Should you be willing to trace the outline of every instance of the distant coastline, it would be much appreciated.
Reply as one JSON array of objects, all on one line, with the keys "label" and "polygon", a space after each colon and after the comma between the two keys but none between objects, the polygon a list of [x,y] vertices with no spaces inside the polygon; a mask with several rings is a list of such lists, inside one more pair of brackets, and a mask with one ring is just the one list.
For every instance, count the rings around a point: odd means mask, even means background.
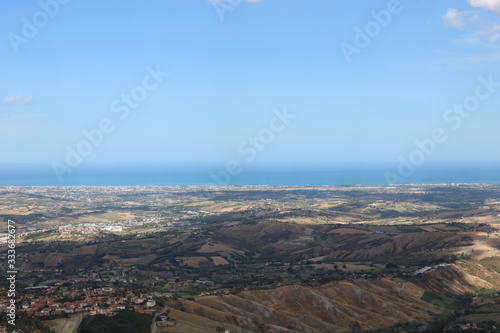
[{"label": "distant coastline", "polygon": [[[217,185],[221,186],[232,185],[238,186],[251,185],[389,185],[383,174],[394,169],[394,164],[382,163],[369,164],[365,163],[313,164],[309,165],[303,164],[272,164],[255,166],[232,177],[212,177],[220,169],[217,164],[205,165],[196,164],[184,165],[91,165],[83,167],[66,177],[61,183],[46,164],[27,165],[0,165],[0,186],[147,186],[151,185],[166,186]],[[397,184],[452,184],[456,183],[471,184],[500,183],[500,163],[462,164],[448,164],[444,163],[425,166],[416,169],[414,173]]]}]

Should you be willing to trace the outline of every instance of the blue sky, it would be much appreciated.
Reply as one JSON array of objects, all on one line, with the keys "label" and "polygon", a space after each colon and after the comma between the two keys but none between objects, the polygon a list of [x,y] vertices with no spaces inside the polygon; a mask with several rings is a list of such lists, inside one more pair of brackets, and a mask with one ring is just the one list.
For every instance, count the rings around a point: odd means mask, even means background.
[{"label": "blue sky", "polygon": [[[112,130],[100,137],[79,163],[119,162],[169,163],[188,162],[220,162],[250,159],[250,136],[263,139],[252,161],[311,161],[397,161],[419,148],[414,141],[430,139],[435,128],[443,130],[447,140],[437,143],[426,159],[430,161],[500,161],[500,87],[495,86],[473,111],[459,121],[443,120],[450,107],[474,95],[481,78],[500,83],[500,0],[384,1],[331,0],[191,1],[180,0],[120,1],[42,0],[37,2],[8,0],[0,3],[0,135],[3,163],[66,163],[69,149],[87,148],[83,131],[98,129],[102,120],[111,121]],[[153,87],[122,120],[116,108],[122,97],[134,91],[144,92],[144,79]],[[284,110],[293,117],[277,131],[269,125]],[[368,45],[356,44],[358,31],[368,32]],[[166,74],[156,83],[149,73],[156,70]],[[345,56],[345,45],[356,48],[356,53]],[[489,87],[480,87],[485,94]]]}]

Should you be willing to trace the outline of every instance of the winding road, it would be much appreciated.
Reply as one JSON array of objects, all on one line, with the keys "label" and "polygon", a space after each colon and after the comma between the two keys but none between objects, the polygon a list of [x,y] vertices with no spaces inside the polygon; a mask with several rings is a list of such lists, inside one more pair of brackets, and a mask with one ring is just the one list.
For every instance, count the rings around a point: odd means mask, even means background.
[{"label": "winding road", "polygon": [[164,307],[163,310],[162,310],[154,315],[151,326],[151,328],[150,332],[152,333],[156,333],[156,327],[157,329],[156,322],[157,317],[163,314],[168,311],[169,311],[167,307]]}]

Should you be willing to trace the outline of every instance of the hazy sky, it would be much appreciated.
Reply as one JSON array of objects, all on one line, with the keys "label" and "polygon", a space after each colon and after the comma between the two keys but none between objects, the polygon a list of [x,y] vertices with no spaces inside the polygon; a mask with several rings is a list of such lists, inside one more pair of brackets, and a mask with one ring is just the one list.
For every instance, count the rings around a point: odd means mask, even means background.
[{"label": "hazy sky", "polygon": [[[429,160],[500,160],[500,0],[381,1],[369,0],[292,0],[230,1],[186,0],[112,1],[52,0],[30,1],[4,0],[0,5],[0,132],[2,162],[65,162],[70,151],[80,152],[83,162],[129,162],[225,161],[238,158],[265,161],[356,161],[361,160],[394,161],[418,149],[425,150]],[[420,149],[415,140],[428,143]]]}]

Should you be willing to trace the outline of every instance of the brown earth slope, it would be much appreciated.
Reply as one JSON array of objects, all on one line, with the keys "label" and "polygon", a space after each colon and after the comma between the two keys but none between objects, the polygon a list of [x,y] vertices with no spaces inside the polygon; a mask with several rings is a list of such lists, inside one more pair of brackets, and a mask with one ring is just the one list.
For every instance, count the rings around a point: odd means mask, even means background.
[{"label": "brown earth slope", "polygon": [[321,287],[289,286],[268,290],[246,291],[234,295],[202,297],[195,301],[180,300],[172,301],[172,306],[184,308],[186,311],[196,313],[217,321],[228,323],[259,332],[307,332],[312,333],[341,332],[351,332],[352,328],[372,329],[413,320],[428,320],[443,310],[419,299],[424,290],[412,283],[399,279],[394,280],[384,279],[369,280],[363,279],[334,281]]},{"label": "brown earth slope", "polygon": [[385,278],[371,279],[360,278],[335,281],[318,287],[300,286],[286,286],[273,289],[244,291],[233,295],[201,297],[194,301],[189,301],[184,299],[172,300],[169,305],[219,322],[233,325],[257,332],[271,333],[302,332],[310,333],[351,332],[355,329],[374,329],[391,326],[398,323],[413,321],[431,321],[444,314],[451,313],[439,299],[428,303],[421,298],[425,291],[430,291],[440,295],[452,296],[475,291],[479,288],[491,288],[500,289],[500,257],[493,257],[486,260],[462,260],[445,267],[436,267],[431,273],[400,278],[389,279]]}]

